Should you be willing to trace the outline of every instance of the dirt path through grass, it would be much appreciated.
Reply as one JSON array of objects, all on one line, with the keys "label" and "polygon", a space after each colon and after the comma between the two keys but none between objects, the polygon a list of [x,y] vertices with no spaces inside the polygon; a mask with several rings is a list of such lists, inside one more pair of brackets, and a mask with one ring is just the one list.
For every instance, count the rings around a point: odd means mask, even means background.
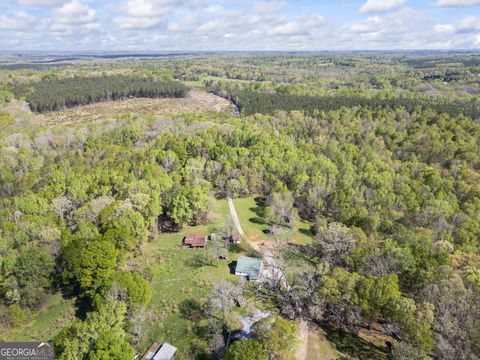
[{"label": "dirt path through grass", "polygon": [[295,354],[295,359],[298,360],[307,360],[308,358],[308,348],[309,330],[307,322],[303,320],[301,320],[299,326],[298,324],[297,333],[297,338],[299,343],[298,346],[297,351]]},{"label": "dirt path through grass", "polygon": [[[231,217],[234,224],[240,236],[244,237],[249,243],[253,247],[254,244],[252,243],[246,238],[245,233],[240,223],[240,221],[233,202],[232,198],[229,197],[228,199],[227,197]],[[260,250],[254,249],[258,251]]]},{"label": "dirt path through grass", "polygon": [[[251,247],[262,255],[267,269],[270,269],[271,275],[276,277],[280,276],[285,285],[288,289],[288,284],[285,277],[282,273],[277,273],[280,271],[276,265],[275,267],[275,260],[274,258],[267,249],[249,240],[246,235],[242,227],[237,213],[232,198],[227,198],[231,217],[234,224],[238,232],[247,242]],[[309,330],[307,322],[301,319],[298,329],[297,334],[299,345],[295,357],[296,360],[308,360],[308,346]]]}]

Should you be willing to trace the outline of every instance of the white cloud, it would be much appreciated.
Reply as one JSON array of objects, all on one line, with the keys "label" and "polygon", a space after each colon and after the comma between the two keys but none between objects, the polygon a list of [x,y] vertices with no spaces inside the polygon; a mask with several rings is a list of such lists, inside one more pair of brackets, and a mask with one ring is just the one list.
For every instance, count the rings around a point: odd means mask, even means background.
[{"label": "white cloud", "polygon": [[469,6],[478,5],[480,4],[480,0],[437,0],[437,4],[440,6],[458,7],[461,6]]},{"label": "white cloud", "polygon": [[445,34],[452,33],[455,31],[455,27],[453,25],[449,24],[437,24],[434,26],[434,30],[438,33],[443,33]]},{"label": "white cloud", "polygon": [[279,25],[272,28],[267,31],[267,35],[272,36],[287,36],[307,34],[319,27],[323,25],[325,19],[323,16],[316,14],[301,16],[295,18],[291,21]]},{"label": "white cloud", "polygon": [[17,0],[18,3],[22,5],[49,5],[61,3],[66,1],[64,0]]},{"label": "white cloud", "polygon": [[398,8],[405,4],[407,0],[367,0],[367,2],[360,8],[360,12],[363,13],[380,12],[384,12]]},{"label": "white cloud", "polygon": [[22,11],[18,11],[14,13],[4,14],[0,14],[0,29],[5,30],[15,30],[24,29],[28,27],[34,22],[34,17]]},{"label": "white cloud", "polygon": [[118,17],[113,20],[119,29],[148,29],[156,26],[161,22],[161,18],[153,18],[133,17]]},{"label": "white cloud", "polygon": [[96,11],[84,5],[78,0],[73,0],[70,2],[65,4],[61,7],[54,10],[55,21],[59,23],[70,24],[80,24],[92,22],[95,19]]},{"label": "white cloud", "polygon": [[172,13],[179,9],[187,3],[192,6],[198,5],[201,0],[191,0],[190,2],[182,0],[129,0],[123,2],[120,6],[120,12],[114,19],[114,23],[121,29],[147,29],[155,27],[161,23],[165,15]]},{"label": "white cloud", "polygon": [[358,22],[352,24],[350,28],[352,32],[359,33],[372,33],[377,32],[382,30],[382,23],[381,19],[377,16],[371,16],[373,17],[368,17],[367,20]]},{"label": "white cloud", "polygon": [[458,26],[459,31],[462,32],[470,32],[478,30],[480,30],[480,17],[476,16],[468,16],[464,18],[463,18],[459,25]]},{"label": "white cloud", "polygon": [[476,45],[474,46],[478,46],[476,47],[480,46],[480,34],[478,34],[475,38],[474,44]]},{"label": "white cloud", "polygon": [[155,0],[129,0],[124,6],[126,11],[128,15],[136,17],[151,17],[160,16],[170,12],[174,10],[181,3],[174,0],[153,1]]},{"label": "white cloud", "polygon": [[287,4],[286,2],[282,1],[278,1],[272,0],[274,1],[263,1],[257,2],[254,6],[253,10],[258,13],[266,13],[277,12],[286,8]]},{"label": "white cloud", "polygon": [[[282,0],[117,0],[109,1],[83,0],[12,0],[0,12],[0,37],[4,40],[3,49],[81,49],[142,50],[148,49],[177,50],[263,50],[376,49],[421,49],[478,48],[480,35],[480,13],[462,18],[463,9],[438,7],[435,11],[430,11],[414,1],[402,0],[363,0],[362,13],[373,13],[368,16],[358,15],[352,20],[341,19],[337,16],[330,18],[318,14],[304,2],[297,6],[297,2]],[[453,0],[428,0],[434,3],[452,4]],[[342,11],[339,4],[334,12]],[[404,7],[407,2],[414,8]],[[455,22],[443,19],[460,19]]]},{"label": "white cloud", "polygon": [[168,26],[168,30],[174,32],[191,32],[195,30],[198,25],[200,21],[199,14],[197,13],[192,13],[184,16],[177,20],[173,21],[170,22]]}]

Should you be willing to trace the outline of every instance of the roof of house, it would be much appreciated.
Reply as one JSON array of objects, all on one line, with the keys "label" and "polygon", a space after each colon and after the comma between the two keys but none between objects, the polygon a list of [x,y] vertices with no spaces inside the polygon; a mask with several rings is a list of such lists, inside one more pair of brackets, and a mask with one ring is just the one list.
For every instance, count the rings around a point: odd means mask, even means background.
[{"label": "roof of house", "polygon": [[177,348],[165,342],[157,352],[153,358],[153,360],[171,360],[175,354],[177,350]]},{"label": "roof of house", "polygon": [[205,235],[203,234],[190,234],[192,235],[187,235],[184,240],[184,245],[189,245],[195,247],[201,247],[205,246]]},{"label": "roof of house", "polygon": [[155,342],[147,351],[142,358],[142,360],[152,360],[154,356],[160,348],[161,346],[159,343]]},{"label": "roof of house", "polygon": [[236,275],[237,274],[247,275],[250,279],[255,280],[259,278],[262,266],[262,262],[261,259],[250,257],[242,256],[238,258],[235,270]]}]

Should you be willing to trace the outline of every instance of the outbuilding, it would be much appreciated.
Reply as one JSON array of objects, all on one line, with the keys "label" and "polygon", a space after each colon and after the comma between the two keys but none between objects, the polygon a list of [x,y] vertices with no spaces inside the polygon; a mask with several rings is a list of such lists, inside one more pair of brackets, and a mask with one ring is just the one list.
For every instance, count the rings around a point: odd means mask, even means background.
[{"label": "outbuilding", "polygon": [[192,248],[204,248],[206,242],[205,238],[206,238],[204,234],[192,234],[186,236],[183,241],[183,245]]},{"label": "outbuilding", "polygon": [[164,343],[160,348],[156,354],[154,355],[153,360],[169,360],[173,359],[175,354],[177,350],[177,348],[167,343]]},{"label": "outbuilding", "polygon": [[237,234],[232,234],[231,236],[230,234],[229,240],[231,243],[235,243],[235,244],[240,242],[240,236]]},{"label": "outbuilding", "polygon": [[250,257],[244,256],[238,257],[237,263],[235,269],[235,274],[241,276],[245,276],[249,280],[258,280],[262,271],[263,267],[263,263],[261,259],[257,258]]},{"label": "outbuilding", "polygon": [[142,358],[142,360],[172,360],[177,350],[177,348],[167,343],[165,343],[162,345],[158,344],[160,343],[155,342],[147,351]]}]

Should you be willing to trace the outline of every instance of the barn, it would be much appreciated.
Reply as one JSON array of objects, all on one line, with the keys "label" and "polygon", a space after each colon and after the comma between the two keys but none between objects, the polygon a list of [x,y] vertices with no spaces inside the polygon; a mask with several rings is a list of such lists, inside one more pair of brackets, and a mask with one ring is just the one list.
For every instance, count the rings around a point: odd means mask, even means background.
[{"label": "barn", "polygon": [[187,247],[194,248],[205,248],[206,238],[204,234],[190,234],[185,237],[183,241],[183,245]]}]

